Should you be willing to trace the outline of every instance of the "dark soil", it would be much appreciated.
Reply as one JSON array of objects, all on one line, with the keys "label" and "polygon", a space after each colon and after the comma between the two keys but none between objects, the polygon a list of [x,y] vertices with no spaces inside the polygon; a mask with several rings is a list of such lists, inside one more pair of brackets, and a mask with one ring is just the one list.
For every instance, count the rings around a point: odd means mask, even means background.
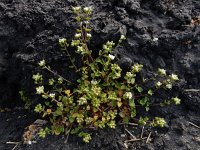
[{"label": "dark soil", "polygon": [[[131,143],[128,149],[155,150],[200,150],[200,108],[200,18],[200,4],[199,0],[89,0],[82,0],[78,1],[72,0],[0,0],[0,108],[11,108],[11,111],[0,112],[0,150],[11,150],[15,145],[6,144],[7,141],[16,142],[21,141],[25,127],[33,123],[38,117],[34,115],[31,111],[24,110],[20,101],[18,91],[24,89],[30,98],[33,105],[38,101],[38,97],[34,97],[34,91],[32,79],[32,74],[38,71],[37,62],[44,58],[55,68],[60,68],[58,72],[66,71],[69,79],[74,80],[74,73],[66,70],[69,62],[62,54],[57,43],[59,38],[64,37],[69,39],[73,36],[75,27],[72,13],[70,10],[71,6],[91,6],[95,9],[92,17],[93,37],[90,47],[98,50],[102,44],[108,40],[117,40],[121,34],[126,34],[127,40],[123,46],[116,48],[114,53],[119,59],[118,63],[125,68],[136,62],[143,64],[146,71],[147,76],[159,67],[164,68],[170,72],[174,72],[180,76],[181,82],[170,92],[179,96],[182,100],[181,106],[160,109],[156,107],[152,109],[151,115],[163,116],[167,119],[168,127],[161,129],[149,129],[145,130],[145,136],[152,132],[150,143],[146,144],[146,140]],[[38,140],[36,144],[28,145],[19,145],[16,149],[27,150],[43,149],[52,150],[91,149],[120,150],[125,149],[124,142],[128,137],[122,125],[115,130],[108,129],[95,131],[91,143],[87,145],[82,143],[81,140],[74,136],[70,136],[66,145],[64,142],[66,137],[59,137],[49,136],[43,140]],[[141,131],[139,127],[128,127],[129,131],[133,134],[138,137]]]}]

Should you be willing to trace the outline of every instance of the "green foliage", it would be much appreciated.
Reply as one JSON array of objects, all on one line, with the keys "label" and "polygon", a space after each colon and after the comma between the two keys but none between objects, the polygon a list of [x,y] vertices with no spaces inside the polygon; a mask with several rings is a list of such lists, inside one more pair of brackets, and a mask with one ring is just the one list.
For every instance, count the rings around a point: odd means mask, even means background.
[{"label": "green foliage", "polygon": [[[81,129],[90,128],[104,128],[107,126],[115,129],[117,122],[115,121],[127,123],[137,115],[137,107],[144,107],[147,112],[150,109],[151,103],[150,97],[160,88],[164,88],[169,89],[178,78],[176,74],[167,75],[165,69],[158,69],[158,71],[150,80],[154,82],[154,86],[146,90],[145,86],[148,81],[147,79],[142,81],[142,85],[136,78],[144,66],[140,64],[134,64],[130,70],[123,76],[122,74],[122,70],[119,65],[115,63],[116,58],[112,53],[116,45],[121,43],[126,39],[124,35],[122,35],[117,43],[110,41],[106,42],[99,51],[99,56],[93,59],[92,52],[88,47],[88,42],[92,37],[91,32],[91,28],[89,27],[90,15],[92,11],[91,7],[82,8],[80,7],[73,7],[72,9],[76,16],[75,18],[77,21],[79,26],[73,39],[69,42],[66,38],[59,39],[59,45],[71,62],[71,66],[81,77],[75,82],[70,81],[58,74],[46,65],[45,59],[39,62],[39,66],[43,69],[48,71],[54,75],[54,78],[49,79],[48,87],[44,87],[43,82],[43,76],[38,73],[32,76],[36,85],[36,93],[45,99],[44,104],[38,104],[35,108],[35,112],[41,113],[43,117],[48,117],[52,125],[50,130],[53,134],[58,135],[62,133],[68,133],[70,129],[72,134],[76,134],[80,137],[82,137],[85,142],[89,142],[92,136]],[[75,60],[71,56],[69,51],[73,48],[82,58],[83,65],[79,69],[75,64]],[[164,127],[165,121],[161,118],[156,117],[151,124],[153,126],[159,126]],[[140,118],[139,124],[145,125],[150,118],[144,117],[146,118]],[[171,98],[170,103],[180,104],[180,99],[176,98]],[[42,137],[46,136],[47,129],[40,131],[39,135]],[[76,88],[72,90],[68,89],[68,85],[72,85]],[[168,102],[162,102],[160,105],[165,106]]]},{"label": "green foliage", "polygon": [[47,127],[44,129],[40,129],[39,134],[38,132],[39,137],[44,138],[46,135],[47,134],[50,132],[48,128]]},{"label": "green foliage", "polygon": [[164,118],[155,117],[155,119],[151,122],[151,126],[156,127],[164,127],[166,123],[164,119]]},{"label": "green foliage", "polygon": [[24,105],[25,109],[30,109],[31,103],[30,99],[26,96],[24,90],[20,90],[22,91],[19,91],[19,93],[21,100],[25,103],[25,107]]}]

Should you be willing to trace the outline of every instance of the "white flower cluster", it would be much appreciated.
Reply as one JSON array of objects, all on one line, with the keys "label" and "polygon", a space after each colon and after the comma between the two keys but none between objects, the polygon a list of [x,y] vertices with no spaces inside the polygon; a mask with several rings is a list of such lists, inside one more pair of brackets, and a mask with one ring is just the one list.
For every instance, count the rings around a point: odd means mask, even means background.
[{"label": "white flower cluster", "polygon": [[115,58],[115,56],[110,54],[108,55],[111,60],[114,60]]},{"label": "white flower cluster", "polygon": [[122,77],[121,76],[121,72],[122,70],[119,65],[115,64],[111,64],[112,76],[113,74],[112,78],[115,79]]},{"label": "white flower cluster", "polygon": [[166,88],[168,89],[172,89],[172,84],[170,83],[168,84],[166,84]]},{"label": "white flower cluster", "polygon": [[140,71],[141,71],[141,70],[143,67],[143,65],[139,64],[135,64],[134,66],[133,64],[132,70],[135,74],[136,73]]},{"label": "white flower cluster", "polygon": [[85,54],[85,49],[81,46],[77,46],[77,52],[81,54]]},{"label": "white flower cluster", "polygon": [[169,76],[172,81],[175,81],[179,80],[178,76],[176,74],[173,74],[169,75]]},{"label": "white flower cluster", "polygon": [[128,100],[132,99],[133,96],[131,92],[126,92],[123,96],[124,99],[130,99]]},{"label": "white flower cluster", "polygon": [[135,77],[136,75],[130,72],[127,72],[124,78],[125,78],[128,84],[134,84],[135,82]]},{"label": "white flower cluster", "polygon": [[35,84],[38,84],[41,80],[42,82],[43,77],[42,79],[42,74],[41,76],[38,72],[35,76],[34,74],[33,77],[32,77],[35,82]]},{"label": "white flower cluster", "polygon": [[87,38],[91,38],[93,36],[89,33],[87,33]]},{"label": "white flower cluster", "polygon": [[175,98],[172,98],[172,102],[173,101],[175,105],[179,105],[181,101],[182,100],[177,97],[173,97]]},{"label": "white flower cluster", "polygon": [[159,80],[156,84],[156,87],[159,88],[162,84]]},{"label": "white flower cluster", "polygon": [[76,13],[80,12],[82,8],[79,6],[75,7],[72,7],[73,12]]},{"label": "white flower cluster", "polygon": [[75,38],[80,38],[81,37],[81,33],[76,33],[75,36]]},{"label": "white flower cluster", "polygon": [[62,48],[63,47],[66,45],[67,41],[67,39],[66,38],[62,38],[60,39],[59,40],[59,44]]},{"label": "white flower cluster", "polygon": [[79,105],[87,104],[85,103],[87,103],[87,99],[85,97],[81,97],[81,99],[80,97],[78,101]]},{"label": "white flower cluster", "polygon": [[113,41],[108,41],[107,43],[103,45],[103,50],[106,52],[111,52],[112,49],[115,44]]},{"label": "white flower cluster", "polygon": [[40,86],[36,88],[36,93],[39,94],[39,95],[44,93],[44,86]]},{"label": "white flower cluster", "polygon": [[120,43],[126,39],[127,38],[123,35],[121,35],[119,40],[119,44]]},{"label": "white flower cluster", "polygon": [[55,99],[55,93],[50,93],[49,96],[50,98]]},{"label": "white flower cluster", "polygon": [[42,60],[37,64],[41,67],[45,67],[46,63],[45,60]]},{"label": "white flower cluster", "polygon": [[84,9],[83,7],[83,12],[87,14],[91,14],[93,10],[92,7],[85,7]]},{"label": "white flower cluster", "polygon": [[77,13],[77,14],[81,12],[81,10],[86,14],[91,14],[93,10],[92,7],[84,7],[82,10],[82,7],[78,6],[76,7],[72,7],[72,11],[75,13]]},{"label": "white flower cluster", "polygon": [[159,67],[158,72],[158,74],[162,76],[165,76],[166,74],[166,70],[164,69],[160,69]]},{"label": "white flower cluster", "polygon": [[92,80],[91,83],[92,85],[96,85],[98,82],[96,80]]}]

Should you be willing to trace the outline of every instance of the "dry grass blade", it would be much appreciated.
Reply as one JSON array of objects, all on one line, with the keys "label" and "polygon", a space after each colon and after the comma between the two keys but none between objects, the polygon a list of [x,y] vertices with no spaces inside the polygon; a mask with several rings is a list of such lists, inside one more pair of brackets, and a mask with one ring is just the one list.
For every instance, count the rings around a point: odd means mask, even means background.
[{"label": "dry grass blade", "polygon": [[142,139],[143,138],[144,130],[144,126],[142,126],[142,129],[140,137]]},{"label": "dry grass blade", "polygon": [[200,126],[197,125],[191,122],[188,122],[189,124],[199,129],[200,129]]},{"label": "dry grass blade", "polygon": [[126,129],[125,130],[133,139],[137,139],[136,138],[131,132]]},{"label": "dry grass blade", "polygon": [[152,132],[150,132],[147,138],[146,143],[150,143],[149,142]]},{"label": "dry grass blade", "polygon": [[129,125],[134,126],[138,126],[138,124],[134,123],[119,123],[122,125]]},{"label": "dry grass blade", "polygon": [[137,138],[139,139],[135,138],[137,139],[126,140],[125,143],[132,142],[141,141],[147,139],[147,137],[143,137],[145,138]]},{"label": "dry grass blade", "polygon": [[11,149],[14,150],[18,147],[21,142],[12,142],[8,141],[10,142],[6,142],[6,144],[9,144],[16,145]]},{"label": "dry grass blade", "polygon": [[183,91],[188,92],[200,92],[200,89],[186,89]]}]

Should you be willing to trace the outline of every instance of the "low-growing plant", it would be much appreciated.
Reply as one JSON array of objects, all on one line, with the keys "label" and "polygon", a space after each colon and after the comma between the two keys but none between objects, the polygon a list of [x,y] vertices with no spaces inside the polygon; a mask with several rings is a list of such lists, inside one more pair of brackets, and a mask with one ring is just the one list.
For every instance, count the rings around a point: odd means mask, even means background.
[{"label": "low-growing plant", "polygon": [[[60,75],[49,66],[47,65],[45,60],[39,61],[39,66],[43,69],[53,74],[54,78],[50,78],[47,88],[44,86],[43,75],[39,73],[32,76],[36,85],[36,94],[40,95],[45,99],[44,103],[38,104],[35,108],[35,112],[39,113],[50,120],[51,126],[50,130],[52,134],[58,135],[62,133],[68,134],[69,132],[75,133],[80,137],[82,137],[85,142],[89,142],[91,139],[91,133],[84,132],[84,129],[89,128],[104,128],[106,127],[115,128],[117,123],[124,122],[122,123],[127,123],[137,116],[137,107],[144,107],[147,112],[152,104],[150,97],[159,89],[171,89],[174,82],[178,80],[178,76],[174,74],[168,75],[164,69],[158,69],[151,79],[143,79],[141,84],[136,78],[144,66],[137,63],[132,66],[129,71],[122,75],[123,69],[116,63],[116,58],[112,51],[117,45],[122,43],[126,39],[124,35],[121,35],[118,42],[109,41],[105,43],[99,51],[97,57],[93,57],[93,51],[88,47],[88,43],[92,37],[90,25],[90,16],[92,12],[92,7],[73,7],[72,10],[76,16],[75,18],[77,21],[79,26],[72,41],[68,41],[64,38],[58,40],[62,50],[68,57],[71,63],[71,67],[80,77],[77,82],[73,82]],[[74,58],[72,58],[70,54],[73,49],[81,56],[82,62],[82,66],[77,68]],[[163,127],[166,123],[163,118],[155,117],[150,123],[153,127],[158,126]],[[180,99],[176,97],[168,100],[164,100],[159,104],[162,106],[172,104],[180,104]],[[141,125],[145,125],[150,120],[147,116],[138,120]],[[40,131],[41,137],[45,137],[46,131],[50,131],[46,128]],[[144,85],[150,81],[154,83],[154,85],[148,88]],[[72,85],[73,89],[69,89],[69,85]]]},{"label": "low-growing plant", "polygon": [[25,104],[24,107],[26,109],[30,109],[31,103],[30,99],[25,95],[25,91],[24,90],[20,90],[19,93],[21,99],[24,103]]}]

